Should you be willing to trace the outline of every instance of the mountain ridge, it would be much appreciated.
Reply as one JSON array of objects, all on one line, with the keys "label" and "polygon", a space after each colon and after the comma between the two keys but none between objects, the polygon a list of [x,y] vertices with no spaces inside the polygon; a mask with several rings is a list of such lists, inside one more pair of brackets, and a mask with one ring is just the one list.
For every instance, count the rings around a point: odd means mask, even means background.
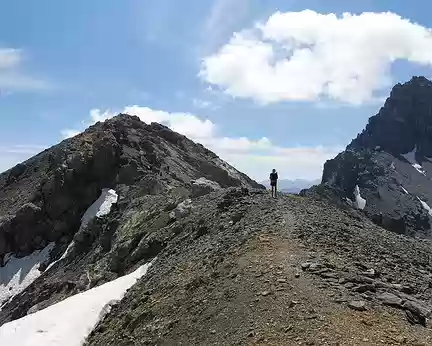
[{"label": "mountain ridge", "polygon": [[[60,311],[82,294],[88,297],[120,280],[138,279],[122,289],[119,302],[101,301],[100,311],[80,336],[89,345],[167,345],[300,344],[319,345],[432,344],[430,324],[432,291],[429,286],[432,277],[431,242],[412,233],[395,229],[389,223],[377,222],[373,215],[385,214],[393,179],[419,175],[427,179],[427,165],[415,166],[416,155],[398,156],[374,147],[349,149],[325,165],[322,183],[298,194],[282,194],[275,200],[262,186],[227,164],[210,151],[161,125],[143,123],[135,116],[121,115],[100,123],[0,175],[0,257],[0,341],[46,340],[67,326],[73,330],[84,327],[78,321],[49,317],[51,326],[28,330],[27,320],[46,322],[47,311]],[[75,313],[88,317],[91,304],[77,303]],[[395,219],[403,217],[404,208],[392,211]],[[412,195],[414,190],[407,177],[403,182]],[[377,186],[381,197],[377,203],[372,198]],[[416,198],[415,207],[425,209]],[[396,176],[388,175],[388,170],[399,172]],[[149,269],[137,277],[142,268]]]},{"label": "mountain ridge", "polygon": [[431,214],[428,208],[432,201],[432,183],[429,177],[432,176],[432,163],[429,158],[432,153],[432,82],[424,77],[414,77],[404,84],[397,84],[392,90],[384,105],[376,115],[371,117],[364,130],[347,146],[346,150],[324,164],[322,183],[334,189],[342,200],[354,203],[358,196],[366,200],[364,212],[379,225],[399,233],[431,238]]}]

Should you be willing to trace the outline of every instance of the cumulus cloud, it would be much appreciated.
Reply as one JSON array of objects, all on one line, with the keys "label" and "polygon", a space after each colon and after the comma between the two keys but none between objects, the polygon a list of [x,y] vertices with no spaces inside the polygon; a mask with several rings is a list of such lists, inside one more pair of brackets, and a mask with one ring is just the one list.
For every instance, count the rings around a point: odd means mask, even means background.
[{"label": "cumulus cloud", "polygon": [[277,12],[270,16],[266,22],[257,24],[252,28],[233,34],[232,38],[215,53],[204,58],[199,76],[205,81],[220,88],[226,93],[234,97],[250,98],[262,104],[286,101],[315,101],[321,99],[330,99],[355,104],[359,104],[373,99],[374,93],[391,83],[390,66],[398,59],[417,64],[430,66],[432,62],[432,37],[431,30],[393,13],[363,13],[358,15],[345,13],[340,16],[333,14],[322,14],[309,10],[298,12]]},{"label": "cumulus cloud", "polygon": [[23,59],[23,51],[19,49],[9,48],[0,48],[0,89],[4,95],[4,91],[13,91],[36,90],[48,89],[50,86],[48,82],[27,75],[20,70]]},{"label": "cumulus cloud", "polygon": [[[98,121],[103,121],[110,118],[119,113],[124,113],[137,116],[146,123],[158,122],[163,124],[212,150],[223,159],[241,171],[259,181],[267,179],[268,171],[276,167],[280,173],[281,177],[292,179],[296,178],[315,179],[321,177],[323,164],[326,160],[335,156],[341,151],[343,147],[309,147],[305,146],[291,147],[285,147],[274,144],[271,140],[265,137],[254,139],[243,137],[225,137],[220,134],[220,128],[210,120],[200,118],[193,114],[176,112],[172,113],[135,105],[126,107],[122,110],[117,112],[94,109],[90,111],[90,120],[84,123],[85,127],[91,125]],[[62,130],[62,135],[66,138],[79,132],[73,129]]]}]

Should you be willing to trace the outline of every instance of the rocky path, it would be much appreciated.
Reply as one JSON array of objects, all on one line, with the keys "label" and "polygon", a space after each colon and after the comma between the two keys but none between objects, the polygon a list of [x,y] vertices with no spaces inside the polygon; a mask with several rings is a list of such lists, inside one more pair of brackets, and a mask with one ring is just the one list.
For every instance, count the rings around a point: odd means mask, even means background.
[{"label": "rocky path", "polygon": [[[204,209],[197,208],[190,216],[172,227],[182,227],[181,240],[171,244],[162,252],[144,280],[133,288],[126,298],[90,336],[88,345],[342,345],[432,345],[432,332],[427,323],[429,289],[423,289],[430,262],[424,256],[430,245],[393,234],[377,227],[355,212],[338,210],[321,202],[296,196],[282,196],[275,200],[264,194],[236,193],[205,196],[207,202]],[[418,277],[417,267],[426,273]],[[198,214],[202,219],[196,229]],[[404,261],[396,261],[403,256]]]}]

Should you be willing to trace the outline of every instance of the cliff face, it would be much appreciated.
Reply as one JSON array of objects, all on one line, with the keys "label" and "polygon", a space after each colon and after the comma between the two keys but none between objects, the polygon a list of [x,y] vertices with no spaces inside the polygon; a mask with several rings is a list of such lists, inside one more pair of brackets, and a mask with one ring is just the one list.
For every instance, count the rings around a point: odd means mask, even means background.
[{"label": "cliff face", "polygon": [[364,210],[367,215],[378,224],[395,232],[424,237],[431,237],[431,212],[429,206],[432,202],[432,82],[423,77],[414,77],[408,83],[396,85],[378,114],[370,118],[366,128],[347,146],[346,150],[333,159],[325,163],[322,182],[336,189],[342,198],[346,198],[349,202],[358,207],[358,200],[366,200]]}]

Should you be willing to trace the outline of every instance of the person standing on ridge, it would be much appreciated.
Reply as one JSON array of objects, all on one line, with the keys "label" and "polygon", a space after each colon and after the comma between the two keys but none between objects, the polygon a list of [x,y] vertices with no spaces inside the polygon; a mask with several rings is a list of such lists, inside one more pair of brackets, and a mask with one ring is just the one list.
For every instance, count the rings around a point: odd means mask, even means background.
[{"label": "person standing on ridge", "polygon": [[272,194],[272,197],[276,198],[277,196],[277,185],[278,175],[275,169],[274,170],[273,168],[272,173],[270,173],[270,182]]}]

